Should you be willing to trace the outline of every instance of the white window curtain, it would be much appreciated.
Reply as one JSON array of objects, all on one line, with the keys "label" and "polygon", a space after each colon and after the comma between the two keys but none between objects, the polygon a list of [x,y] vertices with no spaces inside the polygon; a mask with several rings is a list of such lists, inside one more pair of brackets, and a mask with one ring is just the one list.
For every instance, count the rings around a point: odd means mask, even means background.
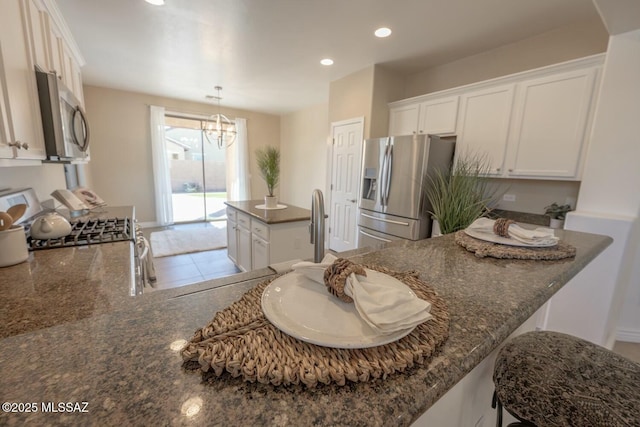
[{"label": "white window curtain", "polygon": [[166,151],[165,126],[165,111],[164,107],[158,106],[150,106],[150,122],[152,151],[155,193],[156,220],[161,226],[168,225],[173,223],[172,193],[170,175],[170,166]]},{"label": "white window curtain", "polygon": [[231,146],[226,149],[226,171],[227,199],[231,201],[251,200],[250,180],[249,157],[248,141],[247,134],[246,119],[242,118],[235,118],[236,136],[236,140]]}]

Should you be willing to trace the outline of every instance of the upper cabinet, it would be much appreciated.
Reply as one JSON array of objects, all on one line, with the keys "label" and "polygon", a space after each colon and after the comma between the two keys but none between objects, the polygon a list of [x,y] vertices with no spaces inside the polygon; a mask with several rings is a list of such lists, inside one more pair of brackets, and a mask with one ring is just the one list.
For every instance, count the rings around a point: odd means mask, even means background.
[{"label": "upper cabinet", "polygon": [[393,136],[417,134],[454,134],[456,127],[456,122],[458,110],[458,97],[454,96],[420,103],[401,106],[391,109],[390,114],[390,128],[389,135]]},{"label": "upper cabinet", "polygon": [[[416,114],[417,131],[426,129],[424,133],[455,133],[457,137],[457,154],[468,152],[486,155],[490,163],[490,175],[505,178],[549,179],[562,180],[579,180],[588,142],[598,83],[604,55],[594,56],[512,75],[397,102],[390,104],[390,135],[398,135],[398,130],[408,134],[410,111]],[[451,131],[451,124],[443,125],[453,117],[455,125]],[[404,121],[398,120],[397,116],[404,117]]]},{"label": "upper cabinet", "polygon": [[2,103],[3,119],[2,124],[4,128],[2,132],[6,140],[0,152],[3,158],[16,159],[31,159],[40,160],[46,158],[38,100],[34,65],[30,50],[29,35],[30,18],[28,14],[28,3],[16,0],[2,2],[0,17],[0,80],[3,96]]},{"label": "upper cabinet", "polygon": [[593,102],[594,84],[597,74],[595,67],[526,81],[519,84],[517,88],[518,95],[514,108],[514,116],[512,130],[512,142],[508,161],[509,167],[507,171],[509,176],[571,178],[578,177],[581,157],[587,137],[587,126]]},{"label": "upper cabinet", "polygon": [[83,61],[73,40],[64,23],[54,2],[50,0],[6,0],[0,4],[0,159],[4,159],[0,166],[15,166],[39,164],[46,156],[35,74],[36,67],[49,72],[54,71],[82,102],[83,98],[80,66]]},{"label": "upper cabinet", "polygon": [[514,89],[513,85],[505,85],[479,90],[462,95],[461,100],[461,107],[456,153],[483,153],[489,163],[489,174],[498,176],[503,174],[505,156],[508,142],[510,121],[513,104]]}]

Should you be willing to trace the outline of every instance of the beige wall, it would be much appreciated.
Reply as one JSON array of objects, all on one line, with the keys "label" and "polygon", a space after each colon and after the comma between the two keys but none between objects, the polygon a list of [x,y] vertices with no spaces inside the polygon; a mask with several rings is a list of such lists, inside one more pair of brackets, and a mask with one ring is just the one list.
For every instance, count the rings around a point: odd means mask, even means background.
[{"label": "beige wall", "polygon": [[456,61],[419,72],[406,77],[404,98],[412,97],[515,73],[591,55],[607,51],[608,34],[601,20],[584,22],[545,33]]},{"label": "beige wall", "polygon": [[514,195],[517,199],[514,201],[505,201],[501,198],[496,208],[514,211],[538,214],[544,214],[545,207],[555,202],[559,204],[569,204],[574,210],[576,207],[576,202],[580,186],[580,182],[572,181],[557,181],[537,180],[515,179],[493,179],[492,182],[498,190],[497,194],[501,196],[505,194]]},{"label": "beige wall", "polygon": [[329,92],[329,102],[328,113],[329,123],[360,117],[364,117],[365,121],[364,138],[370,138],[370,125],[372,118],[372,104],[374,84],[374,71],[375,67],[371,66],[330,83]]},{"label": "beige wall", "polygon": [[17,189],[31,187],[34,189],[38,198],[42,202],[51,199],[50,193],[56,189],[66,188],[66,184],[64,172],[64,165],[60,164],[43,164],[42,166],[14,167],[0,167],[0,188],[10,188]]},{"label": "beige wall", "polygon": [[[88,180],[98,194],[111,205],[135,205],[137,218],[142,222],[155,222],[155,208],[153,174],[150,140],[149,105],[162,105],[168,110],[196,114],[201,113],[212,114],[218,111],[217,106],[91,86],[84,86],[84,94],[87,113],[91,127],[91,161],[87,168]],[[222,112],[230,118],[243,117],[247,119],[247,130],[249,142],[251,175],[252,198],[262,198],[266,191],[266,186],[256,170],[254,150],[263,145],[279,146],[280,134],[280,121],[278,116],[227,108],[222,108]]]},{"label": "beige wall", "polygon": [[319,104],[281,117],[281,170],[282,178],[280,186],[281,199],[286,203],[310,209],[312,191],[317,188],[326,193],[327,148],[329,133],[328,104]]},{"label": "beige wall", "polygon": [[389,112],[388,103],[399,99],[402,97],[404,86],[404,79],[402,75],[378,65],[376,65],[374,69],[373,96],[372,95],[371,118],[369,125],[369,137],[374,138],[388,136],[389,118]]}]

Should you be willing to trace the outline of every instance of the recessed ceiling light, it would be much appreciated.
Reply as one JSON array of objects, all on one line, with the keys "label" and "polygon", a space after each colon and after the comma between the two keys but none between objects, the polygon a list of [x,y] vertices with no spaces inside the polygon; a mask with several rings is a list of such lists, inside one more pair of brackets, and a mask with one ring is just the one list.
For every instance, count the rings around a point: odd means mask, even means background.
[{"label": "recessed ceiling light", "polygon": [[378,28],[374,33],[376,37],[382,38],[387,37],[392,33],[391,29],[384,27],[380,28]]},{"label": "recessed ceiling light", "polygon": [[164,5],[164,0],[145,0],[147,3],[158,6]]},{"label": "recessed ceiling light", "polygon": [[322,59],[320,62],[322,65],[329,66],[333,64],[334,62],[333,60],[329,58],[324,58],[326,59]]}]

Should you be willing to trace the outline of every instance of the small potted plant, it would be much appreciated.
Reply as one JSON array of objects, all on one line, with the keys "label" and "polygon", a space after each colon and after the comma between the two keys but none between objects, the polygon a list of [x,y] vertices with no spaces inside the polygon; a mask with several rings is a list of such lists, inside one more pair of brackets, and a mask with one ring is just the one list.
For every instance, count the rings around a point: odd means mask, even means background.
[{"label": "small potted plant", "polygon": [[568,204],[560,205],[555,202],[545,208],[545,215],[550,216],[550,227],[557,229],[563,228],[566,215],[567,212],[571,211],[571,206]]},{"label": "small potted plant", "polygon": [[280,159],[280,153],[278,147],[266,146],[256,150],[257,163],[259,171],[267,186],[268,193],[265,197],[265,207],[268,209],[272,209],[277,208],[277,198],[274,194],[274,190],[279,182],[280,169],[279,165]]}]

